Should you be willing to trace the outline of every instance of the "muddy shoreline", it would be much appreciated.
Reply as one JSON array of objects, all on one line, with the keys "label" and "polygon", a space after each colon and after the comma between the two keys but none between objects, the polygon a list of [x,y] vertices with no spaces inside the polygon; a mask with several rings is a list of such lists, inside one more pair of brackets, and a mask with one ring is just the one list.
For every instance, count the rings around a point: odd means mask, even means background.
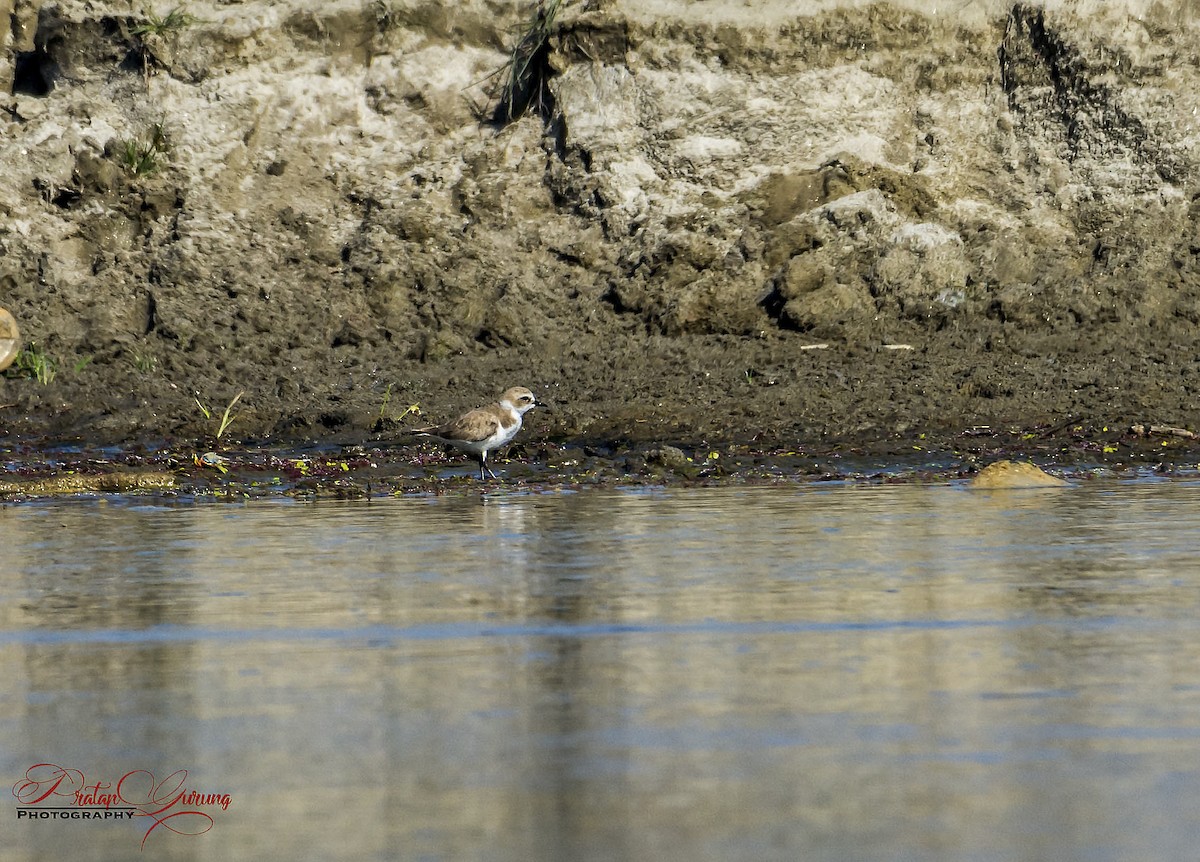
[{"label": "muddy shoreline", "polygon": [[250,386],[230,414],[229,428],[217,439],[226,400],[192,393],[166,379],[117,396],[91,379],[100,372],[64,372],[46,386],[31,379],[0,379],[0,443],[8,447],[65,445],[143,447],[179,440],[189,449],[405,443],[405,429],[444,420],[495,397],[485,381],[530,385],[550,407],[530,415],[520,441],[525,445],[654,446],[750,446],[777,451],[818,450],[902,451],[925,441],[998,437],[1006,450],[1021,455],[1019,440],[1048,440],[1069,450],[1082,432],[1094,440],[1114,441],[1137,425],[1196,429],[1200,358],[1187,348],[1155,345],[1143,354],[1126,349],[1119,333],[1094,332],[1084,348],[1081,333],[1036,337],[1037,347],[1001,349],[968,336],[928,339],[925,343],[857,348],[838,343],[811,350],[812,339],[786,333],[757,338],[636,336],[600,355],[579,353],[569,362],[530,350],[500,349],[432,364],[403,364],[390,374],[348,359],[341,383],[304,404],[264,395]]},{"label": "muddy shoreline", "polygon": [[495,463],[499,479],[478,481],[474,463],[431,443],[392,444],[310,445],[301,448],[233,447],[203,451],[184,441],[117,447],[51,445],[45,440],[0,447],[0,505],[56,498],[151,497],[163,503],[267,499],[326,500],[367,500],[391,496],[571,493],[594,489],[836,484],[969,483],[985,466],[1006,460],[1034,463],[1072,484],[1100,480],[1195,478],[1200,470],[1200,443],[1184,429],[1165,427],[1118,429],[1076,426],[1000,432],[978,427],[966,433],[787,449],[750,444],[687,446],[627,443],[610,445],[528,441],[514,444]]},{"label": "muddy shoreline", "polygon": [[[664,484],[955,481],[1001,459],[1030,460],[1067,477],[1189,474],[1200,462],[1188,389],[1174,381],[1197,378],[1164,352],[1152,357],[1093,350],[1058,359],[1016,357],[990,350],[796,348],[801,340],[705,338],[702,352],[693,343],[645,338],[668,359],[645,363],[635,372],[588,379],[592,365],[558,366],[556,378],[537,357],[493,350],[480,363],[461,363],[446,379],[439,376],[452,361],[431,370],[413,366],[407,389],[388,388],[381,379],[350,387],[312,410],[263,411],[255,405],[238,403],[227,430],[218,436],[222,405],[215,402],[207,418],[180,397],[173,416],[168,405],[147,401],[99,406],[70,379],[41,387],[31,380],[9,380],[39,401],[26,414],[6,410],[0,420],[0,479],[37,483],[56,476],[106,475],[126,471],[172,474],[174,497],[347,497],[347,499],[404,493],[468,494]],[[501,455],[503,482],[477,484],[472,463],[405,433],[474,405],[465,392],[466,365],[505,369],[495,379],[529,380],[522,367],[538,367],[548,382],[537,387],[550,409],[533,411],[516,443]],[[0,499],[17,500],[42,496],[38,488],[0,488]],[[224,470],[194,460],[210,452],[229,459]]]}]

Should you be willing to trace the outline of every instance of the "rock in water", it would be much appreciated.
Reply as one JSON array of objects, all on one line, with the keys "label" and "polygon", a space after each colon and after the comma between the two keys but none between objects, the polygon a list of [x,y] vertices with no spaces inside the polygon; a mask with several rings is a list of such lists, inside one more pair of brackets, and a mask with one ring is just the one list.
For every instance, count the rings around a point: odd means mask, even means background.
[{"label": "rock in water", "polygon": [[1056,487],[1064,487],[1069,483],[1047,473],[1031,463],[1005,460],[991,464],[980,471],[971,482],[970,486],[975,489],[1006,489]]},{"label": "rock in water", "polygon": [[20,337],[16,322],[12,315],[5,308],[0,308],[0,371],[6,369],[16,358],[20,349]]}]

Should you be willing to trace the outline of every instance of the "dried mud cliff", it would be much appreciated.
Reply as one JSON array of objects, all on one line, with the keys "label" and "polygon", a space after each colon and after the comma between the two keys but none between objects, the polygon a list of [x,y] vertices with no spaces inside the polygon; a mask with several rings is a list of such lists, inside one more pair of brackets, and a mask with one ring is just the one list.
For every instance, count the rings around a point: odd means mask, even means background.
[{"label": "dried mud cliff", "polygon": [[[558,406],[530,422],[533,433],[607,440],[875,439],[982,426],[1156,421],[1195,428],[1200,318],[1200,3],[1195,0],[1048,0],[1044,3],[731,0],[598,0],[541,7],[497,0],[224,0],[171,7],[95,0],[0,0],[0,92],[0,305],[14,313],[32,353],[0,383],[0,436],[134,440],[206,432],[197,400],[216,413],[243,390],[235,434],[271,439],[365,439],[414,402],[435,420],[520,383]],[[509,47],[537,27],[514,108],[530,107],[507,123],[502,96]]]}]

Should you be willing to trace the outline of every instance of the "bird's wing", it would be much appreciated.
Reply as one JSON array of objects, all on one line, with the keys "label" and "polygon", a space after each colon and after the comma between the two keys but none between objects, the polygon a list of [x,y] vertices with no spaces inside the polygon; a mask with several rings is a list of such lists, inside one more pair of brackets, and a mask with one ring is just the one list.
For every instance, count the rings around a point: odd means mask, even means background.
[{"label": "bird's wing", "polygon": [[444,439],[471,441],[485,440],[495,434],[499,429],[500,423],[497,417],[482,408],[467,413],[457,419],[443,425],[428,429],[424,429],[425,432]]}]

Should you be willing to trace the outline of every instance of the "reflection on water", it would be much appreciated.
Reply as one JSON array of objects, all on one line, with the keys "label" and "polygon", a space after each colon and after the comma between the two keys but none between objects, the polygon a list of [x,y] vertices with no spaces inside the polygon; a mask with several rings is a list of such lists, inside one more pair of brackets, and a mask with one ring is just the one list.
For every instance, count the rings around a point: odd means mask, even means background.
[{"label": "reflection on water", "polygon": [[[1053,491],[976,493],[956,487],[823,487],[398,500],[347,503],[172,506],[67,502],[0,508],[0,777],[11,786],[39,761],[81,771],[90,785],[145,768],[158,779],[187,768],[187,790],[231,797],[200,836],[152,832],[145,849],[150,859],[829,860],[1160,859],[1189,857],[1200,825],[1200,568],[1193,541],[1200,528],[1200,485],[1138,482]],[[148,822],[18,821],[18,801],[5,789],[0,860],[133,858]]]}]

